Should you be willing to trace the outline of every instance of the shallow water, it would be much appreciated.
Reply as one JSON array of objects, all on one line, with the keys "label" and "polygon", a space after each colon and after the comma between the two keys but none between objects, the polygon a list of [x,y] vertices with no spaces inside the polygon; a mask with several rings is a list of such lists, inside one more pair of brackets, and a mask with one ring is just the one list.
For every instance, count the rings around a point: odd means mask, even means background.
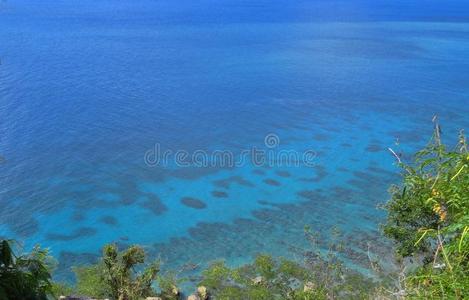
[{"label": "shallow water", "polygon": [[[432,131],[432,116],[438,114],[448,141],[456,142],[458,130],[469,127],[469,7],[461,1],[446,1],[443,8],[437,1],[429,1],[424,9],[407,1],[388,6],[385,1],[351,1],[345,6],[334,1],[223,1],[83,1],[79,3],[64,1],[10,1],[0,3],[0,152],[4,158],[0,174],[0,235],[20,239],[28,247],[38,243],[49,248],[60,261],[57,278],[71,278],[70,265],[93,261],[104,243],[143,244],[153,257],[160,256],[168,269],[224,258],[231,264],[243,263],[259,252],[295,257],[305,244],[302,231],[307,224],[327,237],[332,226],[339,226],[355,250],[349,259],[358,267],[365,267],[363,252],[367,242],[381,243],[377,227],[385,215],[375,207],[387,199],[387,187],[399,178],[393,158],[386,149],[392,147],[408,156],[426,142]],[[281,151],[314,152],[313,164],[271,163],[258,166],[248,162],[235,166],[217,165],[204,169],[193,164],[178,168],[174,163],[149,165],[144,156],[157,145],[161,151],[230,151],[236,155],[254,148],[278,155]],[[274,144],[266,144],[265,136],[274,137]]]}]

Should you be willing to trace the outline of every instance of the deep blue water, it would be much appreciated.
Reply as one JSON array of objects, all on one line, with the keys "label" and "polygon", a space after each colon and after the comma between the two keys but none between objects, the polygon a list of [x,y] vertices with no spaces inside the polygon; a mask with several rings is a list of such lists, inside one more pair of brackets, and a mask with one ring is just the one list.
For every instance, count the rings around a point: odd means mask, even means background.
[{"label": "deep blue water", "polygon": [[[260,251],[294,257],[305,244],[303,229],[307,224],[327,237],[330,227],[339,226],[356,252],[348,259],[359,268],[367,265],[362,259],[367,241],[379,246],[378,225],[385,215],[375,207],[387,199],[387,187],[398,180],[398,172],[387,146],[403,152],[405,159],[427,141],[432,131],[432,116],[438,115],[448,141],[455,142],[459,129],[469,128],[469,5],[462,1],[319,1],[209,0],[111,1],[6,1],[0,3],[0,153],[4,159],[0,167],[0,236],[13,237],[24,242],[27,248],[39,242],[61,260],[56,276],[70,278],[69,265],[93,261],[104,243],[143,244],[153,257],[160,256],[169,268],[224,258],[231,264],[243,263]],[[244,149],[279,151],[315,151],[314,165],[287,166],[283,164],[256,166],[250,163],[235,167],[178,167],[173,164],[149,166],[143,156],[158,143],[161,150],[209,151],[220,150],[240,155]],[[265,147],[264,137],[275,133],[280,143],[273,148]]]}]

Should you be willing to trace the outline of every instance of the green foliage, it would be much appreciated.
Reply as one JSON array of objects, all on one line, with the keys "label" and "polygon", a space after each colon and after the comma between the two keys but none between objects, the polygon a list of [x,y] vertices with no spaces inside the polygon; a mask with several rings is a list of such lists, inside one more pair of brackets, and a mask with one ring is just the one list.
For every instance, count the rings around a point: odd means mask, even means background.
[{"label": "green foliage", "polygon": [[104,280],[104,268],[102,263],[93,265],[74,267],[73,271],[75,274],[76,280],[75,293],[81,295],[86,295],[95,297],[100,298],[105,298],[111,296],[111,290],[108,284]]},{"label": "green foliage", "polygon": [[161,299],[168,300],[176,300],[180,298],[180,295],[177,286],[185,280],[181,279],[178,279],[176,275],[172,272],[168,272],[167,274],[161,275],[158,276],[157,280],[160,291],[161,291],[159,295]]},{"label": "green foliage", "polygon": [[11,300],[19,299],[32,300],[38,300],[47,299],[48,295],[52,295],[52,288],[50,271],[50,267],[48,264],[49,258],[47,250],[40,249],[39,247],[35,247],[29,254],[24,254],[16,256],[11,246],[12,242],[5,240],[0,240],[0,299]]},{"label": "green foliage", "polygon": [[159,267],[157,263],[150,264],[140,273],[135,273],[135,267],[144,263],[145,257],[145,252],[140,246],[132,246],[123,252],[119,253],[116,245],[106,245],[103,250],[104,280],[111,289],[111,298],[121,300],[131,300],[153,295],[153,291],[151,286],[159,271]]},{"label": "green foliage", "polygon": [[[159,269],[158,263],[153,263],[147,266],[143,266],[145,262],[145,252],[140,246],[132,246],[120,253],[116,245],[106,245],[103,249],[103,256],[100,262],[94,265],[73,268],[77,278],[76,291],[80,294],[96,297],[108,297],[118,300],[136,300],[155,295],[152,285],[156,280]],[[141,269],[141,272],[137,272],[136,269]]]},{"label": "green foliage", "polygon": [[408,291],[409,297],[421,297],[438,299],[442,298],[461,299],[469,293],[469,155],[464,135],[460,133],[458,145],[453,149],[449,149],[441,143],[440,132],[440,127],[436,124],[434,135],[428,146],[416,154],[415,163],[411,165],[400,163],[404,171],[402,186],[392,186],[391,193],[392,197],[385,207],[388,212],[387,222],[384,226],[384,233],[396,242],[398,254],[403,257],[410,256],[423,258],[421,267],[408,280]]},{"label": "green foliage", "polygon": [[74,294],[75,290],[74,287],[68,284],[64,283],[57,282],[53,282],[52,285],[51,291],[51,295],[55,296],[57,298],[61,296]]},{"label": "green foliage", "polygon": [[[254,263],[237,268],[230,268],[220,261],[213,264],[203,272],[203,279],[200,284],[207,287],[214,299],[250,299],[254,300],[269,299],[289,299],[293,300],[318,299],[362,299],[366,298],[374,284],[357,274],[344,273],[339,270],[326,274],[320,274],[301,264],[286,259],[274,260],[271,256],[261,255],[256,258]],[[326,280],[324,278],[331,276]]]},{"label": "green foliage", "polygon": [[[280,299],[300,300],[319,299],[366,299],[374,287],[374,283],[361,275],[345,268],[332,249],[341,247],[334,246],[323,256],[319,250],[308,252],[304,262],[297,262],[285,259],[275,259],[268,255],[262,254],[256,257],[253,263],[237,268],[230,268],[221,261],[215,262],[202,273],[203,278],[199,285],[206,286],[214,299],[247,299],[258,300],[267,299],[271,300]],[[307,230],[307,238],[315,239]]]}]

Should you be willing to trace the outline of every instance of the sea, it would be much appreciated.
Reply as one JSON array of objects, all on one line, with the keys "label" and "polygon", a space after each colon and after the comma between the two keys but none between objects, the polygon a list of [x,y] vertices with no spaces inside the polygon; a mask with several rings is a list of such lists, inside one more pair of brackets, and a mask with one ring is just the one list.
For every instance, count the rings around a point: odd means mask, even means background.
[{"label": "sea", "polygon": [[392,247],[379,230],[387,215],[380,207],[389,199],[388,187],[401,182],[401,171],[391,150],[404,162],[412,163],[413,153],[427,144],[438,121],[445,141],[454,147],[461,130],[469,129],[469,1],[338,0],[40,0],[4,0],[0,2],[0,236],[16,240],[26,252],[39,243],[57,260],[55,279],[73,282],[72,266],[97,262],[104,244],[115,243],[122,249],[138,243],[146,250],[149,260],[160,259],[163,269],[194,276],[213,260],[223,260],[230,266],[244,265],[260,252],[299,260],[312,246],[305,236],[305,227],[318,234],[319,249],[326,251],[336,229],[349,250],[343,258],[349,266],[366,273],[370,246],[378,253],[390,254]]}]

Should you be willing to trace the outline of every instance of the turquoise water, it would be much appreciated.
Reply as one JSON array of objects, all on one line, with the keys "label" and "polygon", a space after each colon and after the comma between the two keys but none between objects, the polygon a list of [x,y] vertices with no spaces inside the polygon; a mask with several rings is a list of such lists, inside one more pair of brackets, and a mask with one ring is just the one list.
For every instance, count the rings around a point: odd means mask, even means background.
[{"label": "turquoise water", "polygon": [[[366,244],[383,245],[377,229],[385,214],[375,207],[387,199],[387,187],[399,179],[394,160],[386,148],[391,147],[408,159],[412,151],[425,144],[432,131],[432,117],[437,113],[448,141],[455,142],[459,129],[469,128],[469,7],[461,1],[440,2],[428,1],[424,8],[407,2],[351,1],[347,4],[333,1],[223,1],[56,1],[10,1],[0,3],[0,152],[4,158],[0,168],[0,236],[14,237],[29,247],[37,243],[50,248],[60,262],[56,277],[71,279],[70,266],[95,260],[103,243],[116,242],[123,246],[135,243],[144,245],[152,257],[161,257],[166,268],[181,268],[223,257],[232,265],[243,263],[260,251],[297,258],[307,246],[302,234],[305,224],[327,236],[333,225],[341,228],[352,250],[348,258],[355,267],[366,267]],[[158,145],[162,151],[206,152],[229,151],[236,158],[253,147],[276,155],[284,150],[299,154],[314,152],[313,163],[288,164],[275,161],[258,166],[248,162],[235,166],[217,165],[202,168],[193,162],[183,168],[173,163],[151,165],[144,156]],[[276,137],[274,147],[264,144],[267,135]]]}]

